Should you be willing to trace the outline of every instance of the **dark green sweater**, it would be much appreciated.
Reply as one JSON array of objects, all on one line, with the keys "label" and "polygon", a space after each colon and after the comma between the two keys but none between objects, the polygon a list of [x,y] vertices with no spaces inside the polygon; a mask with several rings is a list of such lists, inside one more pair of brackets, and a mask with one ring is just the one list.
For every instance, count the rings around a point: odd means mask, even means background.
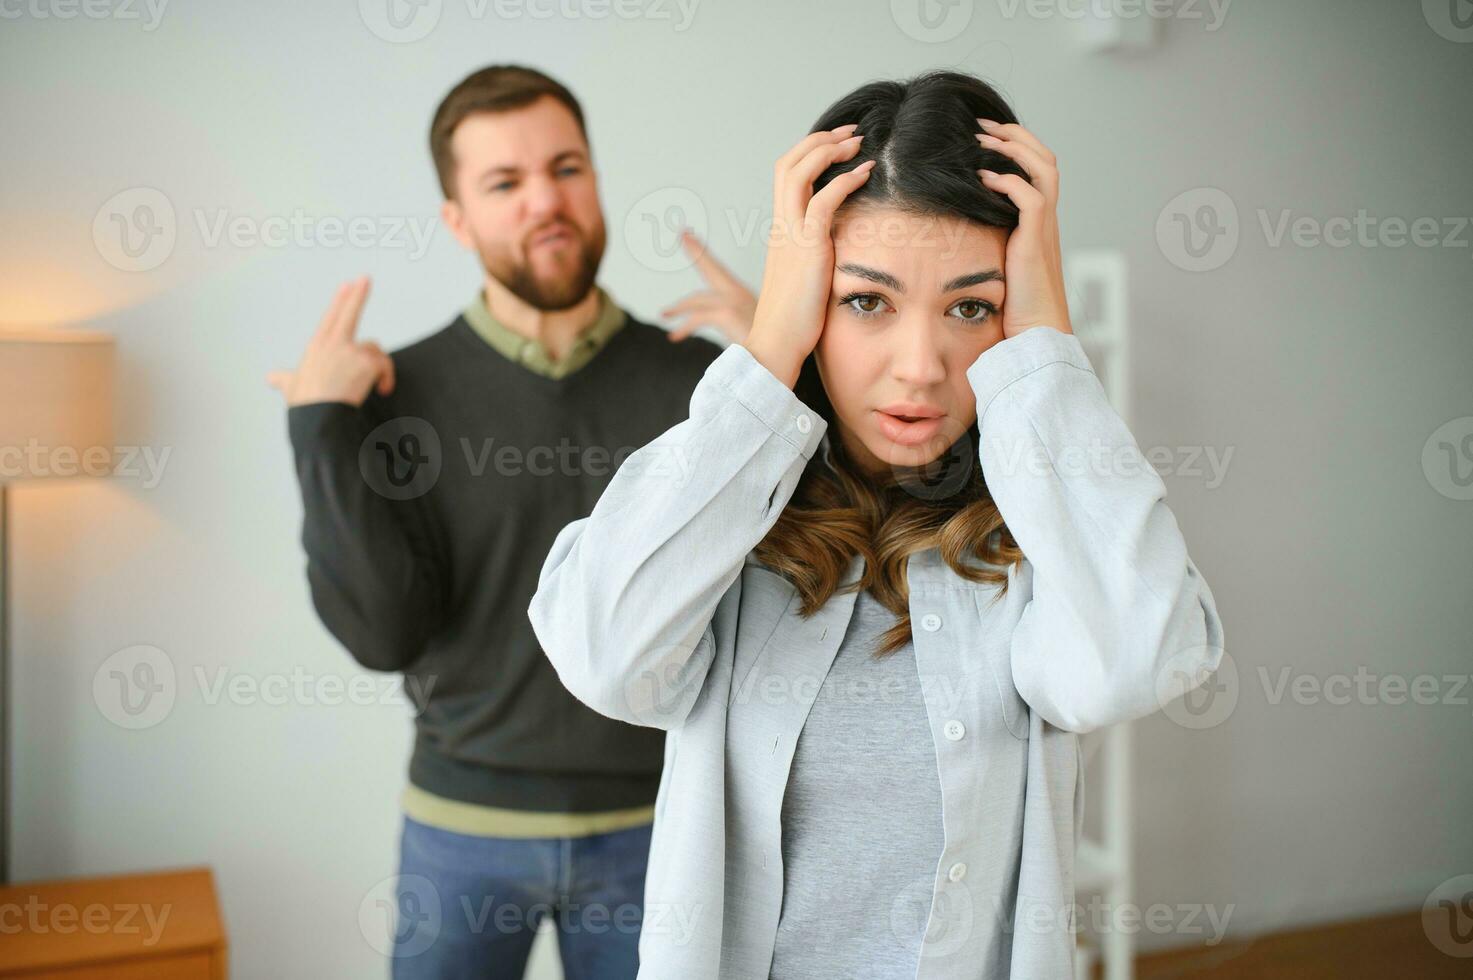
[{"label": "dark green sweater", "polygon": [[663,732],[608,719],[582,704],[563,687],[535,638],[526,614],[547,551],[563,526],[589,514],[616,468],[628,455],[689,415],[691,391],[722,348],[698,338],[672,344],[662,329],[631,318],[587,364],[560,380],[535,373],[493,349],[460,315],[448,327],[393,353],[397,387],[387,398],[372,393],[361,408],[333,401],[291,407],[287,421],[304,503],[303,541],[312,600],[327,629],[368,669],[405,673],[405,693],[418,710],[409,780],[434,794],[471,803],[533,811],[576,812],[617,809],[654,803],[663,763]]}]

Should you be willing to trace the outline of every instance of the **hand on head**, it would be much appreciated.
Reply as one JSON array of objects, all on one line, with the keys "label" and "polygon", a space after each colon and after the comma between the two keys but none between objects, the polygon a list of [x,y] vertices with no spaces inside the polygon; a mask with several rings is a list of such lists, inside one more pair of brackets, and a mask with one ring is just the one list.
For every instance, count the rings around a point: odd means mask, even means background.
[{"label": "hand on head", "polygon": [[816,345],[824,323],[834,268],[832,233],[834,214],[846,197],[866,181],[876,162],[869,160],[835,178],[815,194],[814,181],[835,162],[852,159],[859,151],[863,135],[853,135],[858,125],[853,123],[807,135],[777,161],[774,167],[773,221],[762,285],[750,334],[744,344],[752,354],[790,388],[796,383],[801,365]]}]

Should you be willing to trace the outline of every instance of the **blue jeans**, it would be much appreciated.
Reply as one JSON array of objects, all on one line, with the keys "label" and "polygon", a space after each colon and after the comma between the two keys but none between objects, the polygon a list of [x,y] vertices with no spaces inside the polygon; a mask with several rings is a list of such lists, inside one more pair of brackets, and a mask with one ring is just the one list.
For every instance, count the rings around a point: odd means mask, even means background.
[{"label": "blue jeans", "polygon": [[652,825],[581,837],[516,838],[464,835],[419,823],[405,816],[402,836],[392,963],[393,980],[445,980],[474,977],[489,980],[521,980],[538,925],[546,915],[554,916],[565,980],[634,980],[638,969],[638,942],[643,916],[643,893]]}]

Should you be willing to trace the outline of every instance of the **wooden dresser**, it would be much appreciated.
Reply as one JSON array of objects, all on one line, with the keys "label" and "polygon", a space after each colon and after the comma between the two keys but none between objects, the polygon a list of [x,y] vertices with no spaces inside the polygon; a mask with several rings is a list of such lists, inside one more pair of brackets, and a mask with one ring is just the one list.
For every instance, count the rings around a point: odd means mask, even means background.
[{"label": "wooden dresser", "polygon": [[227,942],[210,869],[202,867],[147,874],[37,882],[0,886],[0,977],[57,980],[222,980],[227,977]]}]

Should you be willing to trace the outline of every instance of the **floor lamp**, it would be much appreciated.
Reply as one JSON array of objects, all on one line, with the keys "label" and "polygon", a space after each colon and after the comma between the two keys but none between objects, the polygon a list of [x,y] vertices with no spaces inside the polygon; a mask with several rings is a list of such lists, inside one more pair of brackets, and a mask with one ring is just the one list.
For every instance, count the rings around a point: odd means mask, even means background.
[{"label": "floor lamp", "polygon": [[0,329],[0,883],[9,882],[11,873],[11,801],[10,708],[13,703],[10,670],[10,567],[7,543],[10,522],[11,484],[23,481],[107,475],[112,469],[113,438],[112,423],[114,346],[111,335],[92,330],[54,329]]}]

